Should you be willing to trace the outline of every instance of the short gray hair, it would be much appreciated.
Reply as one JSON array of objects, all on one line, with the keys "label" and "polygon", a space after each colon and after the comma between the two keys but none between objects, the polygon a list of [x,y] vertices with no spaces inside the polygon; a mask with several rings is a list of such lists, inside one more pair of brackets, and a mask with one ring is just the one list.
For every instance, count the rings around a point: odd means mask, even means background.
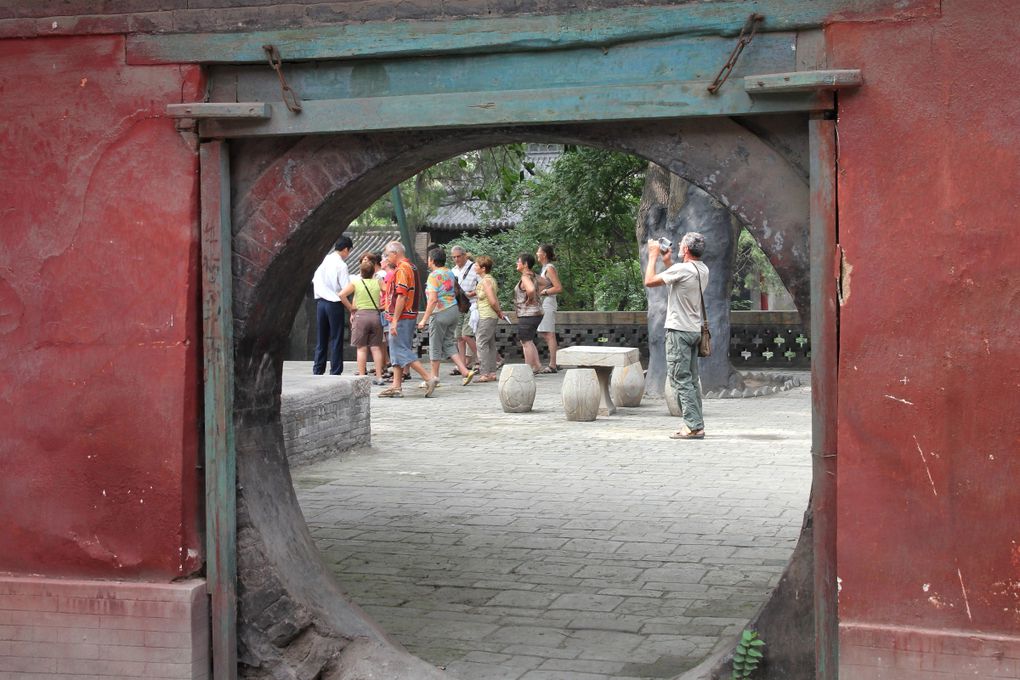
[{"label": "short gray hair", "polygon": [[461,246],[456,245],[451,248],[451,255],[466,254],[467,251]]},{"label": "short gray hair", "polygon": [[403,245],[400,241],[392,241],[387,244],[386,249],[385,247],[386,252],[395,252],[399,254],[405,254],[405,249]]},{"label": "short gray hair", "polygon": [[684,235],[680,245],[687,247],[691,256],[698,258],[702,257],[706,248],[706,242],[704,237],[701,233],[695,232],[689,232]]}]

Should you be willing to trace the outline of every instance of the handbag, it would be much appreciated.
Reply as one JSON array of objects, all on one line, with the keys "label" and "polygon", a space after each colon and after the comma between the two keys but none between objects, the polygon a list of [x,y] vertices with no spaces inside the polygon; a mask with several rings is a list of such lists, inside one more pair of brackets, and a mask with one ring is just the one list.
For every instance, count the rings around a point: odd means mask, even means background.
[{"label": "handbag", "polygon": [[[460,313],[466,313],[470,310],[471,304],[470,300],[467,295],[463,290],[460,285],[458,277],[454,274],[454,293],[457,306]],[[469,271],[473,265],[473,261],[464,272],[465,277]]]},{"label": "handbag", "polygon": [[459,284],[455,276],[454,281],[454,293],[457,306],[460,313],[467,313],[470,309],[470,300]]},{"label": "handbag", "polygon": [[708,357],[711,353],[711,338],[701,282],[700,273],[695,264],[694,267],[699,286],[699,294],[701,303],[702,323],[697,353],[699,357]]}]

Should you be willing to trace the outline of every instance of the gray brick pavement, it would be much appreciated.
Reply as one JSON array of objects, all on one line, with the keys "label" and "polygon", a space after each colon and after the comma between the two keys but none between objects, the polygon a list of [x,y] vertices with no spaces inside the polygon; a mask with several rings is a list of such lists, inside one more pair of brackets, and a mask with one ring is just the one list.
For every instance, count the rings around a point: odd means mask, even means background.
[{"label": "gray brick pavement", "polygon": [[742,627],[775,584],[795,544],[810,485],[810,395],[807,387],[756,399],[706,401],[707,440],[696,442],[670,441],[666,435],[679,425],[659,400],[588,423],[567,423],[558,405],[562,374],[540,377],[534,413],[502,414],[494,383],[462,387],[452,376],[427,400],[409,384],[403,400],[372,399],[372,446],[292,471],[310,531],[341,582],[354,598],[408,649],[461,679],[594,680],[672,677],[698,663],[724,633]]}]

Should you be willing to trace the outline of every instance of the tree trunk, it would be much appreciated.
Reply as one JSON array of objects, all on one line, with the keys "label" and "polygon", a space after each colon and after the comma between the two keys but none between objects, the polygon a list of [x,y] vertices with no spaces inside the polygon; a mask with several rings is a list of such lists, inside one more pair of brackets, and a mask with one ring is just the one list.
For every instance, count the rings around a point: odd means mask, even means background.
[{"label": "tree trunk", "polygon": [[[712,335],[712,356],[700,360],[701,383],[704,391],[743,387],[742,378],[729,361],[728,352],[730,334],[729,301],[740,225],[727,209],[706,193],[660,166],[650,163],[638,212],[637,233],[642,269],[647,265],[647,239],[665,237],[674,243],[674,254],[678,257],[679,244],[684,234],[693,231],[701,232],[706,238],[706,252],[702,259],[710,269],[710,283],[704,291],[705,303]],[[666,381],[665,346],[665,322],[668,287],[647,288],[648,311],[649,363],[646,378],[646,392],[647,396],[662,397]]]}]

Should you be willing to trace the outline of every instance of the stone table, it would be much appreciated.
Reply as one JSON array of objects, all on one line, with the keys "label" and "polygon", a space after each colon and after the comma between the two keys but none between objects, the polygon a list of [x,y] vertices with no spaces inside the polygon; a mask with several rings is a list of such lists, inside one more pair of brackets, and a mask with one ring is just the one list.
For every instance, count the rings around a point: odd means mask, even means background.
[{"label": "stone table", "polygon": [[595,369],[600,385],[602,393],[599,413],[605,415],[612,415],[617,411],[611,396],[610,389],[611,376],[614,367],[620,367],[639,363],[640,357],[638,348],[622,347],[574,346],[558,350],[556,363],[560,366],[571,366]]}]

